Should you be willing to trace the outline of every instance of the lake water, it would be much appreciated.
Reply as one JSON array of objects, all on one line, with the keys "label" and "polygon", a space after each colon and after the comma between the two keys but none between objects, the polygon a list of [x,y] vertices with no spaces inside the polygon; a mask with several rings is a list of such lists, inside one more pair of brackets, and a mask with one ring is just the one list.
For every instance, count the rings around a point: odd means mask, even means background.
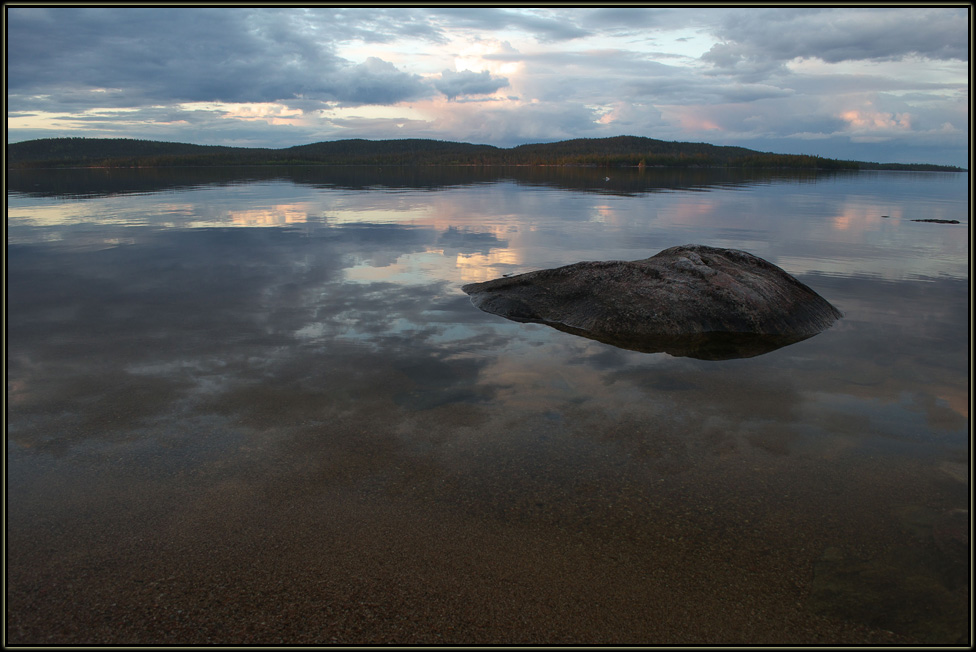
[{"label": "lake water", "polygon": [[[8,643],[376,642],[651,643],[953,643],[969,641],[969,191],[967,174],[890,172],[776,174],[710,170],[302,168],[34,171],[9,173],[7,204],[7,553]],[[459,287],[467,283],[585,260],[638,259],[689,242],[746,250],[784,268],[834,304],[845,317],[816,337],[759,356],[717,362],[624,350],[539,325],[512,322],[476,309]]]}]

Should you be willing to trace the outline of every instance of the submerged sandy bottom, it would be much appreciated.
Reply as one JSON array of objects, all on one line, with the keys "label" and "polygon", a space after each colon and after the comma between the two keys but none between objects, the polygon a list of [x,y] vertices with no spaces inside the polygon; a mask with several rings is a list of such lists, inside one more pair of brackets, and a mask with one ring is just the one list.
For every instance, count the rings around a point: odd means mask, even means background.
[{"label": "submerged sandy bottom", "polygon": [[[968,616],[950,613],[933,626],[932,608],[966,609],[969,572],[933,546],[932,522],[950,506],[965,502],[968,488],[957,470],[922,460],[864,455],[840,445],[805,452],[795,440],[778,441],[772,432],[739,436],[630,421],[605,423],[591,414],[488,414],[476,405],[451,403],[411,413],[375,405],[330,422],[278,427],[279,412],[253,411],[250,425],[207,464],[175,465],[162,446],[144,451],[141,465],[105,451],[53,461],[17,482],[8,520],[8,644],[137,643],[471,643],[722,644],[894,643],[957,638]],[[824,582],[824,562],[854,583]],[[864,607],[876,584],[890,604]],[[206,440],[204,429],[180,434],[180,438]]]}]

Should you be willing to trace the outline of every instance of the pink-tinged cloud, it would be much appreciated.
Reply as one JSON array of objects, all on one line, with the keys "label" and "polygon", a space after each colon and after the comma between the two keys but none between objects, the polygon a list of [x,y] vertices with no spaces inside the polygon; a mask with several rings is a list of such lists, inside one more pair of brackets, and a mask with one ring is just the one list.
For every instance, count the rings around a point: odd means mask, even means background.
[{"label": "pink-tinged cloud", "polygon": [[911,115],[907,113],[891,113],[875,111],[855,110],[841,112],[840,117],[854,129],[881,130],[889,130],[896,129],[911,130]]},{"label": "pink-tinged cloud", "polygon": [[666,122],[676,125],[684,132],[691,133],[702,131],[725,131],[724,127],[717,123],[713,117],[708,115],[710,107],[688,106],[657,106]]}]

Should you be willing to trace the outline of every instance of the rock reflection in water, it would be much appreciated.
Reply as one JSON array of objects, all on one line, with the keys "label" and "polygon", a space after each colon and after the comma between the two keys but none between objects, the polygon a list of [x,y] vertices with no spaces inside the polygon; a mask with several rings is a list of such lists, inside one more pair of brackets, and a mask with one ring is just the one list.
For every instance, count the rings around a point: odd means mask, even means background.
[{"label": "rock reflection in water", "polygon": [[549,323],[548,325],[561,331],[584,337],[620,348],[646,353],[665,353],[677,357],[688,357],[703,360],[718,361],[759,356],[812,337],[812,335],[795,336],[740,333],[709,332],[675,336],[620,336],[596,335],[590,332],[555,323]]}]

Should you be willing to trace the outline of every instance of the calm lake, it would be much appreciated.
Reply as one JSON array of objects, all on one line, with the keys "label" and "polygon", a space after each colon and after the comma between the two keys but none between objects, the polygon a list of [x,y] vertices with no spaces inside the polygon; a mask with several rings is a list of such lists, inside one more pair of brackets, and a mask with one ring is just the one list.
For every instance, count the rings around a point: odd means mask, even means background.
[{"label": "calm lake", "polygon": [[[10,171],[7,200],[7,643],[109,643],[963,643],[969,641],[969,174],[899,172],[787,173],[705,170],[302,167],[302,168]],[[756,357],[714,361],[626,350],[536,324],[517,323],[477,310],[459,287],[467,283],[586,260],[635,260],[690,242],[745,250],[778,265],[814,289],[845,314],[832,328],[812,338]]]}]

